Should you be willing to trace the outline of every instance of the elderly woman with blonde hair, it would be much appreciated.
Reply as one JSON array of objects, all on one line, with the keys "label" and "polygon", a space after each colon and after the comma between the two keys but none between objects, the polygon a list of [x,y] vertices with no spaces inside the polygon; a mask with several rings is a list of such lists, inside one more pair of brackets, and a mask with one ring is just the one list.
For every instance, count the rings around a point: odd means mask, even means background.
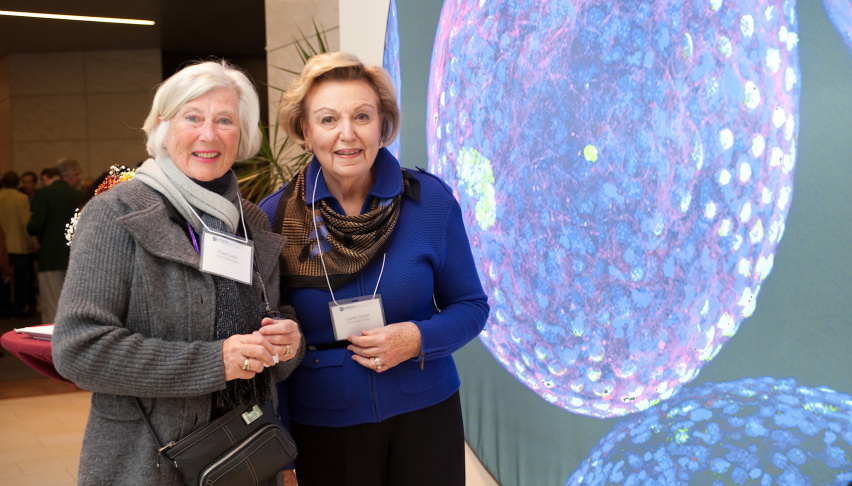
[{"label": "elderly woman with blonde hair", "polygon": [[[265,216],[256,206],[242,199],[232,167],[235,161],[252,157],[260,147],[258,98],[254,87],[242,72],[223,62],[203,62],[182,69],[159,86],[144,127],[150,159],[137,170],[134,177],[93,198],[81,212],[73,238],[70,265],[59,305],[52,354],[59,373],[93,394],[80,460],[79,484],[175,485],[181,481],[177,470],[161,462],[155,440],[167,443],[243,404],[277,401],[274,385],[285,378],[299,362],[305,349],[290,307],[279,307],[278,258],[285,238],[270,232]],[[153,429],[153,438],[135,402],[137,398]],[[262,484],[281,484],[284,478],[277,472]]]},{"label": "elderly woman with blonde hair", "polygon": [[399,131],[400,115],[395,91],[388,74],[381,67],[363,65],[354,55],[338,52],[312,57],[280,101],[279,120],[291,138],[312,155],[312,161],[281,190],[260,203],[275,230],[288,238],[281,255],[282,301],[295,306],[308,347],[304,361],[278,390],[287,400],[293,434],[300,448],[295,467],[300,486],[329,485],[463,485],[465,481],[463,425],[459,393],[460,381],[451,354],[480,333],[490,310],[477,274],[459,206],[445,182],[422,170],[405,170],[387,148]]}]

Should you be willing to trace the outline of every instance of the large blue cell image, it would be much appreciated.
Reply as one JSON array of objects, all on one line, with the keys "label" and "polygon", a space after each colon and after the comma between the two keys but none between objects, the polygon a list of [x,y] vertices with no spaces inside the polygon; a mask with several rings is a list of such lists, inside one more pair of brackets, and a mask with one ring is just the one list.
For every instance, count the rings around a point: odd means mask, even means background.
[{"label": "large blue cell image", "polygon": [[731,0],[630,2],[514,0],[452,1],[443,4],[429,76],[427,134],[429,169],[448,182],[461,205],[477,265],[492,311],[480,341],[507,371],[549,403],[575,413],[600,418],[622,416],[652,407],[694,379],[754,311],[760,287],[771,271],[791,201],[796,153],[800,80],[795,2]]},{"label": "large blue cell image", "polygon": [[714,485],[745,484],[762,486],[847,485],[852,481],[852,396],[829,389],[798,386],[793,379],[749,378],[722,384],[706,383],[694,389],[684,390],[660,406],[633,416],[621,422],[599,442],[568,480],[566,485]]}]

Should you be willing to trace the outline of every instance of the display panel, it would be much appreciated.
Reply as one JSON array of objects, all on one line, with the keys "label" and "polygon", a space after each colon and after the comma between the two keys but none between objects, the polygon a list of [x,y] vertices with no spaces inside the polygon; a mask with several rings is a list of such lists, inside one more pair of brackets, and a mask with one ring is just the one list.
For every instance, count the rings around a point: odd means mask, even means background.
[{"label": "display panel", "polygon": [[660,404],[694,379],[754,311],[761,285],[771,272],[793,193],[800,81],[795,3],[778,1],[539,2],[532,1],[445,2],[436,36],[430,76],[427,129],[430,168],[452,187],[462,206],[475,257],[493,311],[481,340],[506,370],[548,402],[575,413],[602,418],[627,415]]}]

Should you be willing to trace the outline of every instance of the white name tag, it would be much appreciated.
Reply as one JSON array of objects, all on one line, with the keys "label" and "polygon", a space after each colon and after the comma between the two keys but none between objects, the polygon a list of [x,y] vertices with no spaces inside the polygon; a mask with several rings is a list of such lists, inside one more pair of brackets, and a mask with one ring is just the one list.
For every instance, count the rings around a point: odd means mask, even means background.
[{"label": "white name tag", "polygon": [[385,319],[380,294],[374,297],[368,296],[358,297],[337,301],[337,304],[330,302],[329,307],[336,340],[345,340],[351,335],[360,335],[361,331],[385,326]]},{"label": "white name tag", "polygon": [[201,271],[217,275],[246,284],[252,284],[253,243],[233,236],[211,231],[206,228],[202,231],[202,238],[200,250]]}]

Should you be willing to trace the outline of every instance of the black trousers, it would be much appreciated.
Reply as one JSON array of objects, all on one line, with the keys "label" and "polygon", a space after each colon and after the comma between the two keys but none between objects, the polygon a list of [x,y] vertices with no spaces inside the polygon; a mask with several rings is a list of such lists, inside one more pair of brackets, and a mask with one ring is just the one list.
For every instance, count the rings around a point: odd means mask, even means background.
[{"label": "black trousers", "polygon": [[[9,254],[10,263],[13,271],[14,285],[0,281],[0,315],[22,317],[25,313],[27,305],[34,300],[34,283],[33,279],[34,275],[33,269],[32,256],[28,254]],[[11,293],[14,286],[14,295]],[[33,305],[31,311],[35,310]]]},{"label": "black trousers", "polygon": [[379,423],[364,424],[340,428],[311,426],[292,422],[292,432],[299,450],[296,462],[296,474],[300,486],[465,486],[464,455],[464,434],[459,393],[457,392],[445,401],[425,409],[396,416]]}]

